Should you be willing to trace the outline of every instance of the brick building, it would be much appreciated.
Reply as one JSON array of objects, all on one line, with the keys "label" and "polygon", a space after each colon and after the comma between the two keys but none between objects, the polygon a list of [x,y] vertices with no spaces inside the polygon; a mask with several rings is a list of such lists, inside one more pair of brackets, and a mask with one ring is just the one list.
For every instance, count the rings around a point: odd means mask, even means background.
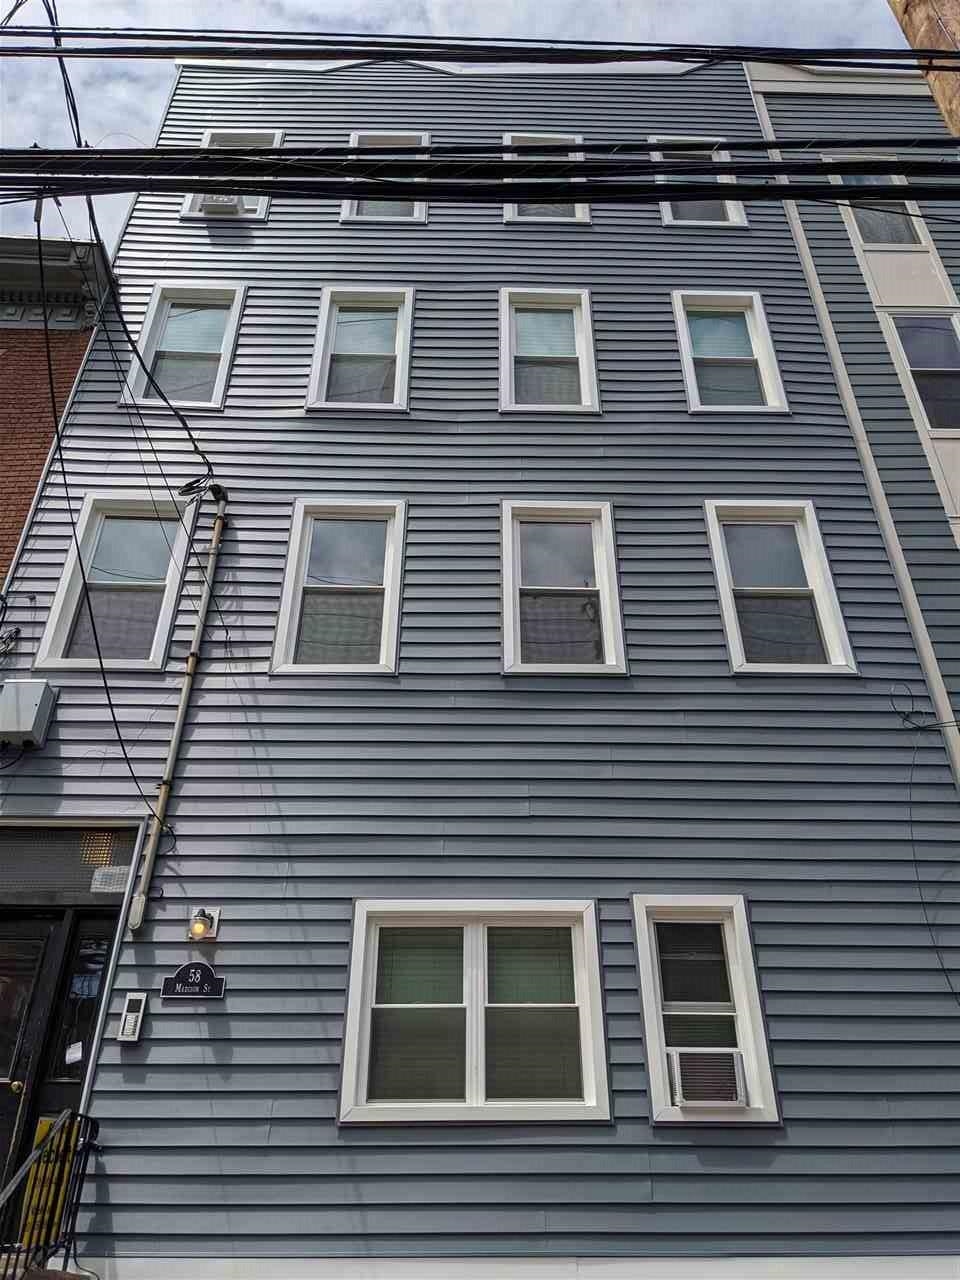
[{"label": "brick building", "polygon": [[[0,236],[0,475],[3,479],[3,495],[0,501],[0,583],[8,571],[54,435],[47,378],[37,248],[33,237]],[[95,272],[95,246],[54,239],[43,242],[56,397],[62,411],[87,346],[95,314],[94,280],[104,278],[102,266]]]}]

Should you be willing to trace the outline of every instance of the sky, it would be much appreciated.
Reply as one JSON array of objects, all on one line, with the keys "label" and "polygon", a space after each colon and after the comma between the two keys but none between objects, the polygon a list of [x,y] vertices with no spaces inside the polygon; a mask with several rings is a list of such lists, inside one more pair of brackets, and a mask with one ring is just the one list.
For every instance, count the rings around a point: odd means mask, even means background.
[{"label": "sky", "polygon": [[[75,26],[172,28],[172,15],[188,16],[195,30],[227,25],[232,29],[525,38],[568,40],[661,41],[730,44],[900,46],[903,38],[885,0],[674,0],[514,0],[268,0],[133,0],[57,0],[61,24]],[[152,145],[174,74],[172,63],[148,60],[83,60],[69,62],[84,137],[93,147]],[[72,146],[56,63],[51,59],[0,59],[0,146]],[[114,243],[130,200],[125,196],[97,198],[98,218],[108,247]],[[5,234],[34,234],[32,206],[0,209],[0,230]],[[29,0],[14,22],[31,26],[45,21],[41,0]],[[64,202],[67,221],[77,239],[85,236],[85,219],[76,202]],[[64,236],[64,225],[50,208],[42,222],[45,235]],[[0,0],[1,14],[13,0]]]}]

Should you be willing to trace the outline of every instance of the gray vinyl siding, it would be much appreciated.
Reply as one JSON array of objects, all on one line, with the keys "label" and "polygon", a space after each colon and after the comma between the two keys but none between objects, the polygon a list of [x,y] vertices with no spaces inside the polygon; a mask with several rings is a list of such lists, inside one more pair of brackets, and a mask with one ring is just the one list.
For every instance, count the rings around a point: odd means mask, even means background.
[{"label": "gray vinyl siding", "polygon": [[[918,881],[949,966],[960,942],[956,796],[938,735],[905,732],[889,698],[898,681],[929,711],[919,666],[784,214],[776,204],[748,206],[748,231],[663,229],[656,208],[595,207],[589,228],[503,226],[500,207],[432,206],[426,227],[341,227],[335,203],[273,200],[268,224],[219,227],[178,221],[176,197],[140,197],[117,261],[131,323],[138,326],[155,279],[240,279],[250,286],[224,413],[190,415],[231,501],[216,597],[185,737],[157,885],[144,930],[124,944],[92,1104],[103,1138],[82,1220],[86,1254],[217,1256],[839,1254],[938,1253],[960,1246],[960,1018],[919,907]],[[352,906],[361,897],[594,897],[599,907],[612,1123],[337,1128],[335,1121]],[[687,79],[621,74],[454,75],[415,66],[317,71],[184,68],[161,141],[194,141],[211,124],[284,128],[287,142],[344,142],[353,128],[426,129],[440,142],[543,129],[622,139],[664,132],[760,136],[741,70],[714,68]],[[746,894],[784,1125],[650,1128],[630,893]],[[268,666],[295,497],[407,499],[399,673],[394,677],[270,676]],[[501,676],[499,502],[521,497],[611,501],[630,674],[607,679]],[[860,675],[731,677],[704,524],[705,498],[814,500]],[[321,286],[342,281],[416,288],[410,414],[303,412]],[[603,415],[497,414],[497,289],[516,283],[590,288]],[[792,411],[788,416],[687,413],[669,294],[682,287],[761,290]],[[144,813],[116,749],[96,675],[65,673],[48,748],[0,776],[4,815],[82,816]],[[158,475],[147,440],[116,405],[117,378],[100,335],[68,423],[66,452],[75,509],[87,487],[133,488]],[[158,779],[193,618],[193,569],[164,673],[110,677],[131,755],[148,796]],[[48,481],[14,583],[11,620],[24,629],[17,662],[27,671],[69,543],[62,487]],[[222,905],[221,939],[203,951],[228,983],[221,1004],[160,1004],[159,981],[192,953],[183,935],[190,906]],[[157,414],[152,439],[173,484],[200,472],[177,425]],[[113,1040],[124,991],[153,991],[140,1045],[123,1049]]]},{"label": "gray vinyl siding", "polygon": [[[930,633],[956,707],[960,704],[960,555],[943,509],[943,505],[839,210],[828,205],[800,202],[799,209],[841,348]],[[946,137],[945,125],[931,97],[853,95],[772,94],[765,98],[776,135],[784,140],[830,133],[866,138],[888,136]],[[960,194],[957,201],[921,203],[926,225],[956,292],[960,293]]]}]

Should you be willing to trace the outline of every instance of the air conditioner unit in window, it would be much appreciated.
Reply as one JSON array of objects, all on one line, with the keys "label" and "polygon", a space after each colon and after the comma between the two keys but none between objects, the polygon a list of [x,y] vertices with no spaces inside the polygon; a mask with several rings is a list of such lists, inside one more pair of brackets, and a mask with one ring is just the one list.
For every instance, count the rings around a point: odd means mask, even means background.
[{"label": "air conditioner unit in window", "polygon": [[671,1093],[674,1105],[688,1107],[747,1106],[747,1098],[742,1053],[738,1050],[685,1048],[667,1050]]},{"label": "air conditioner unit in window", "polygon": [[243,199],[240,195],[216,193],[210,193],[202,194],[200,201],[200,210],[205,213],[228,214],[240,214],[243,210]]}]

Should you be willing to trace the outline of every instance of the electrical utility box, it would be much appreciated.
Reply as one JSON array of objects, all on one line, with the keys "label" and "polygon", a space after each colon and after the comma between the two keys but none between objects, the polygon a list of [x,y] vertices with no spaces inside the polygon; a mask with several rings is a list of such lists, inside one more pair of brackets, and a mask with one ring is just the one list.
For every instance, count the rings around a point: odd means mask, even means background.
[{"label": "electrical utility box", "polygon": [[8,679],[0,687],[0,743],[23,747],[42,748],[45,742],[56,699],[56,692],[46,680]]}]

